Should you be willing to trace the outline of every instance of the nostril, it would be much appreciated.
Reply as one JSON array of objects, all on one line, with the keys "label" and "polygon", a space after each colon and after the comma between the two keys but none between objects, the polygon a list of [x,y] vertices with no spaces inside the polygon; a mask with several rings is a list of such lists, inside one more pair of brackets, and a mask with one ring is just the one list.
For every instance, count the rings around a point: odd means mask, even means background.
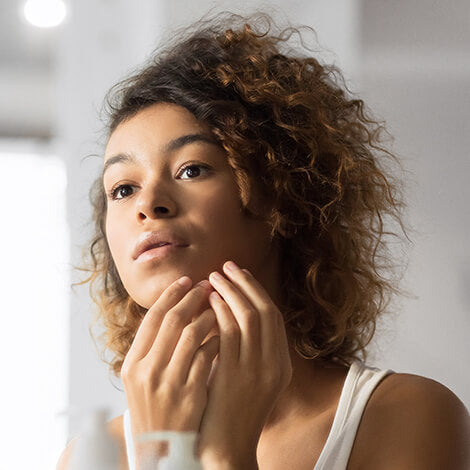
[{"label": "nostril", "polygon": [[159,207],[155,209],[155,210],[156,213],[160,212],[164,213],[168,213],[168,209],[165,207]]}]

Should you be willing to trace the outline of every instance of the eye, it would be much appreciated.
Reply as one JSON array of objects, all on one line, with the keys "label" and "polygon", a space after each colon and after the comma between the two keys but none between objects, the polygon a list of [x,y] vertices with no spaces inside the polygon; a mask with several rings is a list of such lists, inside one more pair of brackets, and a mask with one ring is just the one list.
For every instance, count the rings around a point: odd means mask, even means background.
[{"label": "eye", "polygon": [[[130,194],[125,195],[122,197],[116,197],[116,196],[120,191],[123,188],[132,188],[133,186],[126,184],[122,184],[124,185],[119,185],[109,191],[108,196],[111,199],[116,200],[120,200],[130,195]],[[127,193],[127,191],[124,192]]]},{"label": "eye", "polygon": [[[122,200],[131,195],[133,193],[127,188],[133,188],[133,186],[128,184],[121,184],[111,189],[107,194],[109,199],[116,200]],[[188,173],[191,177],[181,179],[193,179],[198,176],[200,176],[201,170],[202,169],[207,172],[210,172],[211,168],[206,165],[200,164],[190,163],[183,166],[178,172],[177,176],[189,170]],[[117,197],[120,193],[121,197]]]},{"label": "eye", "polygon": [[[200,172],[200,170],[194,170],[194,168],[199,169],[201,168],[207,171],[211,170],[208,166],[200,164],[191,163],[183,166],[180,170],[178,174],[178,175],[185,172],[187,170],[191,169],[190,174],[197,176],[199,176]],[[192,179],[194,178],[190,178],[188,179]]]}]

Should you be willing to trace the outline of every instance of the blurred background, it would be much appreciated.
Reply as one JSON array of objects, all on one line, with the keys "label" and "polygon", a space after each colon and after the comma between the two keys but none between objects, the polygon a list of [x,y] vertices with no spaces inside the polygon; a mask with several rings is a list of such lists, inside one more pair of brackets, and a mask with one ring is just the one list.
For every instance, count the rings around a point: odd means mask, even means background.
[{"label": "blurred background", "polygon": [[107,407],[111,418],[122,413],[127,406],[121,382],[110,376],[88,331],[93,309],[87,286],[70,287],[84,276],[71,267],[81,265],[83,248],[91,234],[88,188],[102,167],[103,135],[99,112],[106,90],[144,61],[152,49],[175,28],[197,19],[210,9],[212,13],[224,9],[245,14],[258,10],[268,11],[281,23],[307,24],[317,31],[322,61],[336,63],[343,71],[351,90],[362,97],[379,118],[384,119],[395,140],[393,147],[409,173],[407,183],[408,219],[417,232],[412,234],[413,244],[406,249],[409,263],[403,284],[415,296],[395,300],[392,314],[383,319],[369,348],[369,365],[430,377],[449,387],[469,408],[470,312],[469,185],[470,161],[470,3],[466,0],[441,1],[425,0],[319,0],[262,2],[250,1],[231,2],[142,0],[135,2],[121,0],[33,1],[2,0],[0,6],[0,173],[8,189],[1,201],[2,309],[2,384],[0,392],[2,419],[0,440],[3,444],[1,469],[53,469],[67,441],[81,431],[83,413],[94,408]]}]

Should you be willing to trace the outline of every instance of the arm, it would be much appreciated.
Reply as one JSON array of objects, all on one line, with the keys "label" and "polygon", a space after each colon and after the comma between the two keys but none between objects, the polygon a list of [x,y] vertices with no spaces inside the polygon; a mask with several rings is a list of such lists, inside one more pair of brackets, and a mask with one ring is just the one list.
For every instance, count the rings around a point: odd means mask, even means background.
[{"label": "arm", "polygon": [[468,470],[470,466],[470,417],[467,409],[455,394],[442,384],[431,379],[409,374],[397,374],[398,379],[383,401],[374,405],[374,417],[367,432],[367,436],[375,436],[369,444],[369,452],[364,454],[361,470]]}]

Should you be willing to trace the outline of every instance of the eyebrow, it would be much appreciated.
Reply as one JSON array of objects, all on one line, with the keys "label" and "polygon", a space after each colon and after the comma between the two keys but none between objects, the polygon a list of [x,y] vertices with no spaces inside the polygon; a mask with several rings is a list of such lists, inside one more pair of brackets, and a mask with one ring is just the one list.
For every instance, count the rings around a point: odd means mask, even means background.
[{"label": "eyebrow", "polygon": [[[172,140],[163,146],[162,151],[164,153],[171,153],[189,144],[197,142],[204,142],[219,146],[219,144],[210,136],[206,134],[187,134],[189,135],[184,135]],[[102,178],[109,167],[115,164],[120,163],[131,164],[136,162],[136,158],[131,154],[124,153],[122,154],[118,154],[111,157],[105,162],[102,173]]]}]

